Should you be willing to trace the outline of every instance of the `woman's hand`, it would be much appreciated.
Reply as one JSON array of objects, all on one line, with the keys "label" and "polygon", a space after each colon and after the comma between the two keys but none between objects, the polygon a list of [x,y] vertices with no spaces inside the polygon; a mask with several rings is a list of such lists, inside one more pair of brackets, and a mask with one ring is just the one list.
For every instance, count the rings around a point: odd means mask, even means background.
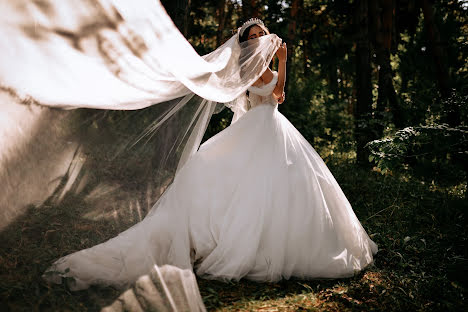
[{"label": "woman's hand", "polygon": [[286,61],[287,57],[287,47],[285,42],[283,42],[280,46],[276,52],[276,56],[278,57],[279,61]]},{"label": "woman's hand", "polygon": [[283,92],[281,96],[277,99],[278,104],[282,104],[284,102],[285,98],[285,92]]}]

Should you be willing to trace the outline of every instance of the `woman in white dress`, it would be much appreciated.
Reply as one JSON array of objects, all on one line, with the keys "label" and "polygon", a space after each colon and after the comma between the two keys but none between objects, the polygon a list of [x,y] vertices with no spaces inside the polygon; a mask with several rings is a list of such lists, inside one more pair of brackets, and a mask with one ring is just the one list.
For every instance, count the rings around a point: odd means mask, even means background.
[{"label": "woman in white dress", "polygon": [[[75,278],[75,289],[85,288],[92,284],[123,286],[131,283],[157,265],[171,264],[184,269],[192,269],[203,278],[230,280],[248,279],[260,281],[274,281],[295,277],[303,279],[348,277],[372,263],[377,246],[369,237],[355,215],[350,204],[331,173],[315,150],[283,115],[277,109],[278,103],[283,103],[286,66],[286,45],[284,44],[276,51],[279,60],[278,73],[267,69],[249,89],[249,110],[240,118],[224,130],[205,142],[177,173],[174,180],[144,220],[107,242],[72,254],[58,260],[43,277],[54,282],[64,276]],[[251,18],[239,31],[239,40],[250,40],[269,33],[260,20]]]}]

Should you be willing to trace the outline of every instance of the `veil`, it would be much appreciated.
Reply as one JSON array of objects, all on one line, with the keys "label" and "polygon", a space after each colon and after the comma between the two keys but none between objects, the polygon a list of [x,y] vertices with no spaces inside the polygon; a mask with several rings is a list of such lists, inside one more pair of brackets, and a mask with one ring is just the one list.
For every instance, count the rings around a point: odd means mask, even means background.
[{"label": "veil", "polygon": [[19,216],[31,205],[58,205],[68,198],[81,201],[86,208],[80,216],[92,219],[111,219],[129,212],[141,219],[171,182],[177,170],[197,151],[211,117],[225,106],[234,111],[233,123],[247,111],[245,92],[260,76],[268,66],[281,42],[280,38],[272,34],[240,44],[237,33],[210,54],[200,56],[177,29],[159,1],[151,0],[42,0],[0,0],[1,19],[0,54],[0,145],[0,175],[4,188],[0,191],[2,228]]}]

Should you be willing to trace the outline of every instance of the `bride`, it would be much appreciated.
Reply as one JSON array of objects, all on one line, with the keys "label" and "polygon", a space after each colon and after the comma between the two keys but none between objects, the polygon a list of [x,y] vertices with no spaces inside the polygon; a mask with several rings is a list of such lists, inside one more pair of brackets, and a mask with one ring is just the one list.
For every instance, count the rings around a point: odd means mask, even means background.
[{"label": "bride", "polygon": [[[47,271],[43,278],[57,282],[63,277],[74,277],[77,290],[95,283],[118,286],[127,285],[146,273],[155,265],[171,264],[183,269],[192,269],[203,278],[225,280],[237,280],[244,278],[259,281],[276,281],[293,277],[304,279],[348,277],[372,263],[377,246],[369,237],[354,213],[350,204],[331,173],[316,151],[284,116],[278,110],[278,104],[283,102],[286,70],[286,44],[282,43],[276,53],[279,63],[277,72],[266,69],[248,89],[248,101],[245,114],[236,116],[230,126],[205,142],[199,149],[178,171],[172,183],[143,220],[114,238],[91,248],[79,251],[58,260]],[[270,34],[260,19],[251,19],[240,28],[237,35],[238,42],[246,42]]]}]

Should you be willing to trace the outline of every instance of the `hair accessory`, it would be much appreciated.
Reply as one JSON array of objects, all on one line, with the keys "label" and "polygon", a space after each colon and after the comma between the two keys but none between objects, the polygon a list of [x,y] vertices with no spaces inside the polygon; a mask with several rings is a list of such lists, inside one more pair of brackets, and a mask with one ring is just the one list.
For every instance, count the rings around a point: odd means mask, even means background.
[{"label": "hair accessory", "polygon": [[245,30],[249,27],[256,24],[264,27],[265,26],[262,20],[261,20],[257,18],[250,18],[249,20],[244,23],[240,29],[239,35],[242,36]]}]

